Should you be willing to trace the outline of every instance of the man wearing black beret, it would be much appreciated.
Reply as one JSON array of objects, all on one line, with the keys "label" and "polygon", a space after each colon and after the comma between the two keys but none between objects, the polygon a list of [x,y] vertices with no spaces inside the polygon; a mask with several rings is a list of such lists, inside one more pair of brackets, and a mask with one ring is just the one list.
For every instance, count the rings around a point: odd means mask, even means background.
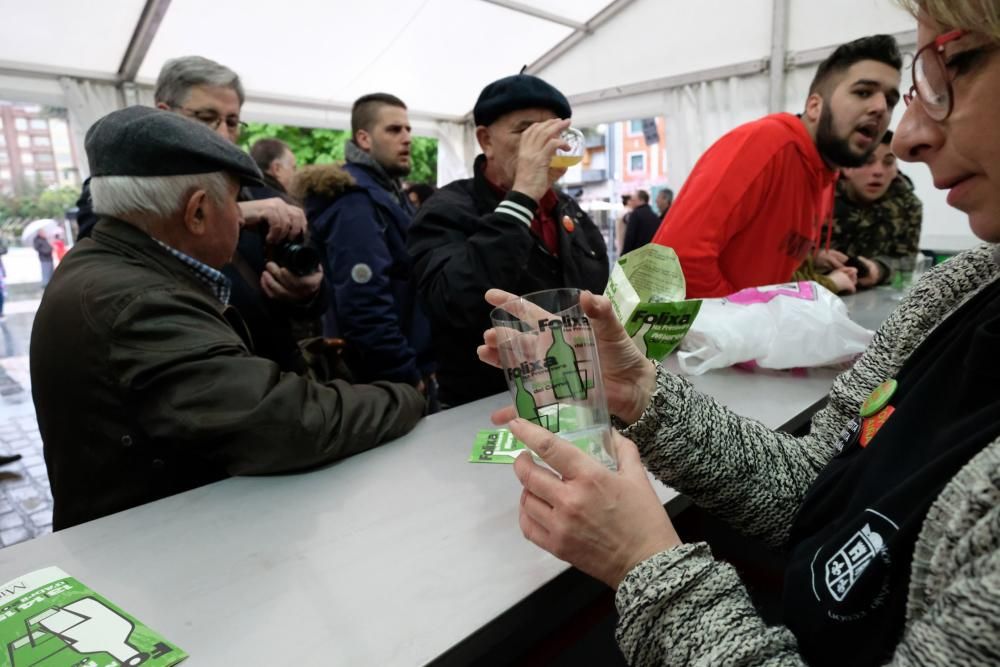
[{"label": "man wearing black beret", "polygon": [[236,199],[240,185],[259,184],[261,175],[251,158],[212,130],[173,113],[142,107],[132,107],[106,115],[89,129],[86,140],[95,213],[101,216],[90,237],[80,241],[59,267],[43,297],[33,328],[30,352],[32,388],[54,502],[53,528],[64,528],[234,475],[285,472],[309,468],[365,450],[410,431],[423,412],[424,398],[409,384],[322,385],[294,373],[282,373],[275,361],[252,355],[246,327],[238,313],[228,305],[231,283],[219,270],[233,256],[243,218]]},{"label": "man wearing black beret", "polygon": [[439,394],[442,404],[453,406],[506,390],[506,383],[501,372],[478,361],[476,350],[489,323],[490,306],[483,299],[484,292],[493,287],[520,294],[560,287],[573,287],[603,292],[609,273],[606,245],[600,231],[570,197],[551,189],[566,170],[550,168],[550,161],[560,144],[559,134],[570,125],[571,107],[563,94],[540,78],[520,73],[494,82],[484,88],[473,110],[477,139],[484,153],[476,158],[473,178],[447,184],[420,208],[407,238],[421,301],[430,318],[438,363]]}]

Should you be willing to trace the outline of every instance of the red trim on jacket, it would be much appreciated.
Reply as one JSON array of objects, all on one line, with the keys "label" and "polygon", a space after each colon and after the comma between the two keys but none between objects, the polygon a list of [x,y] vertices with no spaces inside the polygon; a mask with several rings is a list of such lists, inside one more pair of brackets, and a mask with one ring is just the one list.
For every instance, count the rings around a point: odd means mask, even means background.
[{"label": "red trim on jacket", "polygon": [[[548,251],[555,256],[559,256],[559,236],[556,217],[557,218],[558,198],[555,192],[550,188],[543,196],[531,222],[531,230],[541,240]],[[486,175],[486,168],[484,164],[483,176],[486,183],[499,199],[503,200],[509,192],[491,181]]]}]

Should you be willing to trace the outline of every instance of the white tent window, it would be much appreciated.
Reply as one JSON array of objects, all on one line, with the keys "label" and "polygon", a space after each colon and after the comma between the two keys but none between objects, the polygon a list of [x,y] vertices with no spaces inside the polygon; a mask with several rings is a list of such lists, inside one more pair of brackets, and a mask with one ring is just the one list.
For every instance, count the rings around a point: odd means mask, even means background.
[{"label": "white tent window", "polygon": [[[67,77],[60,77],[59,83],[65,95],[72,130],[71,137],[77,155],[85,156],[85,142],[86,130],[98,119],[122,106],[118,89],[110,84],[78,80]],[[84,161],[80,166],[82,176],[86,177],[89,173],[88,165]]]},{"label": "white tent window", "polygon": [[[818,51],[865,34],[913,31],[916,22],[890,0],[842,0],[825,4],[807,0],[490,0],[367,0],[362,4],[337,0],[286,0],[279,11],[262,3],[204,3],[197,0],[42,0],[12,4],[0,22],[0,98],[69,108],[76,156],[83,163],[83,136],[91,121],[121,104],[151,103],[151,85],[166,59],[194,53],[218,60],[241,74],[249,94],[244,119],[309,127],[347,128],[350,102],[361,94],[384,89],[407,101],[416,133],[438,137],[440,182],[468,175],[477,148],[468,114],[484,84],[527,66],[572,98],[576,126],[665,115],[668,182],[676,191],[701,152],[726,130],[766,113],[774,8],[788,7],[786,50],[791,55]],[[948,208],[918,168],[905,168],[915,179],[931,227],[957,229],[971,239],[964,217]],[[803,100],[786,79],[786,104],[798,112]],[[806,78],[793,69],[788,78]]]},{"label": "white tent window", "polygon": [[669,184],[677,191],[682,185],[700,156],[721,136],[738,125],[767,114],[768,78],[760,75],[752,77],[731,77],[726,79],[687,85],[668,91],[666,95],[665,117],[666,133],[666,157],[669,168],[668,176]]}]

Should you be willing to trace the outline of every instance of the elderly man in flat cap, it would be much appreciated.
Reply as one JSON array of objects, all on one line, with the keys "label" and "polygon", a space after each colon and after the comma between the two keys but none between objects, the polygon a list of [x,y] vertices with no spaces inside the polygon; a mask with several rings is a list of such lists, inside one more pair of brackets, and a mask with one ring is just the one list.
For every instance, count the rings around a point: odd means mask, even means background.
[{"label": "elderly man in flat cap", "polygon": [[236,197],[239,185],[259,183],[260,173],[250,157],[208,128],[172,113],[136,106],[109,114],[92,126],[86,138],[95,211],[102,216],[90,238],[82,240],[61,264],[44,296],[33,327],[30,358],[33,393],[55,505],[53,523],[57,530],[234,475],[297,471],[361,452],[409,431],[423,413],[424,398],[407,384],[349,385],[339,381],[323,386],[294,373],[282,373],[275,362],[252,354],[245,325],[228,303],[230,283],[219,270],[234,253],[242,218]]},{"label": "elderly man in flat cap", "polygon": [[493,287],[520,294],[565,286],[603,292],[609,273],[606,245],[599,230],[570,197],[552,189],[566,169],[550,169],[550,161],[560,144],[559,134],[569,126],[570,106],[564,95],[542,79],[521,73],[495,81],[483,90],[473,110],[477,138],[483,152],[475,161],[473,178],[447,184],[420,208],[409,233],[408,248],[414,259],[414,271],[421,302],[430,318],[438,365],[439,393],[442,405],[453,406],[506,390],[502,372],[479,362],[475,351],[490,324],[489,308],[482,295]]},{"label": "elderly man in flat cap", "polygon": [[[297,340],[312,328],[318,330],[320,317],[327,307],[327,299],[318,265],[316,271],[302,275],[278,263],[283,254],[275,250],[286,241],[297,239],[306,232],[306,219],[303,210],[287,198],[265,188],[245,188],[238,198],[241,213],[246,223],[239,236],[237,250],[222,271],[231,281],[230,305],[238,310],[254,340],[256,353],[277,362],[283,370],[307,373],[309,366]],[[225,140],[236,144],[245,124],[239,119],[246,95],[239,75],[229,67],[204,57],[192,55],[168,60],[159,73],[154,92],[155,106],[205,125]],[[88,236],[97,219],[93,211],[88,178],[78,201],[81,238]]]}]

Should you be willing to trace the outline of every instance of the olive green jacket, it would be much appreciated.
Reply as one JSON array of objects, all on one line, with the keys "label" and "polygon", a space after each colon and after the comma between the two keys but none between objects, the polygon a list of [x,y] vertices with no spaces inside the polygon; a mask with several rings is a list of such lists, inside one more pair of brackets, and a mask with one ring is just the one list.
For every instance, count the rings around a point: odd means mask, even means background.
[{"label": "olive green jacket", "polygon": [[325,386],[291,373],[282,373],[274,362],[254,355],[240,316],[217,300],[186,266],[138,228],[119,220],[105,219],[65,257],[47,288],[33,326],[30,353],[32,389],[55,506],[53,524],[57,530],[234,475],[289,472],[306,469],[360,452],[408,432],[423,414],[424,398],[412,387],[401,384],[350,385],[339,381]]}]

